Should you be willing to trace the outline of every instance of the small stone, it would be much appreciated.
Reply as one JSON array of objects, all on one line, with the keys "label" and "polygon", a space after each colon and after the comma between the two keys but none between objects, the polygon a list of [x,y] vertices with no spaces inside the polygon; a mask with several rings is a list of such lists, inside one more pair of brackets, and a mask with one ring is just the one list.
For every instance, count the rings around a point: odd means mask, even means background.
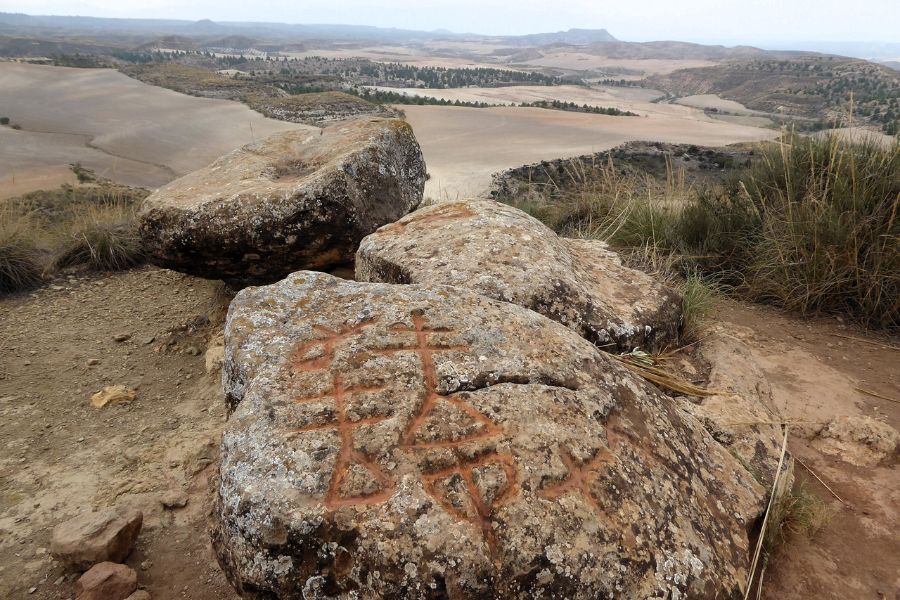
[{"label": "small stone", "polygon": [[190,346],[184,351],[188,354],[192,356],[198,356],[202,353],[201,352],[196,346]]},{"label": "small stone", "polygon": [[147,338],[143,341],[143,345],[148,345],[152,344],[155,340],[155,337],[151,337]]},{"label": "small stone", "polygon": [[888,424],[866,416],[839,416],[825,426],[811,444],[823,453],[838,457],[845,462],[864,467],[874,467],[889,461],[896,456],[900,447],[900,433]]},{"label": "small stone", "polygon": [[100,359],[92,358],[87,361],[88,366],[95,366],[100,364],[101,363]]},{"label": "small stone", "polygon": [[134,400],[136,396],[136,390],[120,384],[119,385],[109,386],[91,396],[91,404],[96,408],[101,408],[110,403],[121,402],[129,402]]},{"label": "small stone", "polygon": [[124,342],[130,339],[131,338],[131,334],[125,333],[121,333],[116,335],[115,335],[113,339],[117,342]]},{"label": "small stone", "polygon": [[207,375],[212,376],[216,376],[220,373],[224,359],[224,346],[212,346],[207,349],[205,356],[205,367]]},{"label": "small stone", "polygon": [[185,507],[189,501],[189,497],[184,491],[178,490],[171,490],[162,496],[161,503],[165,509],[176,509]]},{"label": "small stone", "polygon": [[137,576],[134,570],[125,565],[108,562],[102,562],[94,566],[80,577],[76,583],[76,600],[126,600],[137,588]]},{"label": "small stone", "polygon": [[105,561],[119,562],[125,559],[131,552],[142,526],[143,514],[138,509],[116,508],[78,516],[57,526],[53,532],[51,542],[51,554],[58,560],[73,567],[83,569]]},{"label": "small stone", "polygon": [[151,600],[151,595],[145,590],[138,590],[126,598],[126,600]]}]

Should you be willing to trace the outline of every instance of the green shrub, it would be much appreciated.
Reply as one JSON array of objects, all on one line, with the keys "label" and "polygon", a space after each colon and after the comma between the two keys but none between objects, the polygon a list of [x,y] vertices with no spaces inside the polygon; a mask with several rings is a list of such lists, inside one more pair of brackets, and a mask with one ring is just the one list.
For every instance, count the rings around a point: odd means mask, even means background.
[{"label": "green shrub", "polygon": [[682,289],[682,319],[681,338],[682,342],[694,342],[700,338],[708,320],[714,310],[720,294],[719,286],[696,271],[688,274],[685,278]]},{"label": "green shrub", "polygon": [[888,328],[900,327],[900,222],[898,212],[900,201],[900,141],[887,146],[870,139],[852,141],[834,135],[817,138],[790,138],[784,143],[764,151],[747,182],[747,193],[762,217],[758,240],[745,267],[749,290],[753,296],[804,312],[837,312],[849,315],[865,325]]},{"label": "green shrub", "polygon": [[641,249],[680,256],[684,274],[698,271],[754,299],[775,304],[804,313],[840,313],[866,326],[896,329],[900,324],[900,140],[887,145],[871,138],[857,139],[834,135],[808,137],[794,135],[761,147],[751,168],[718,185],[693,188],[671,176],[665,184],[623,176],[611,165],[592,172],[575,190],[559,193],[552,188],[543,188],[511,202],[563,234],[604,239],[620,249]]}]

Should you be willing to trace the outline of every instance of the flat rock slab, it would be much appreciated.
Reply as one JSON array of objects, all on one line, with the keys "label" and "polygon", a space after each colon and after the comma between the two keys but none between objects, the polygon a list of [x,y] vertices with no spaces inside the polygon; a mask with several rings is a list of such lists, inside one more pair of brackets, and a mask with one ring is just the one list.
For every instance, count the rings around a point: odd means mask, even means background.
[{"label": "flat rock slab", "polygon": [[[770,384],[763,369],[756,361],[749,346],[736,337],[718,332],[709,334],[700,346],[703,357],[710,367],[708,389],[717,393],[694,401],[683,400],[682,407],[701,421],[713,437],[735,455],[768,493],[775,482],[784,434],[781,424],[785,421],[775,407]],[[787,452],[780,475],[779,492],[791,488],[793,481],[793,457]]]},{"label": "flat rock slab", "polygon": [[323,269],[351,262],[360,240],[383,224],[392,222],[414,209],[421,201],[425,178],[425,164],[410,126],[399,120],[354,120],[313,133],[305,130],[281,133],[227,154],[209,166],[162,187],[146,200],[140,216],[143,243],[150,260],[161,266],[203,277],[248,282],[272,282],[297,269]]},{"label": "flat rock slab", "polygon": [[348,282],[321,273],[299,272],[274,285],[244,289],[233,301],[227,322],[224,381],[232,412],[223,439],[212,538],[221,566],[239,593],[249,598],[311,599],[316,598],[741,598],[749,561],[748,528],[761,510],[761,489],[735,459],[708,435],[701,424],[571,330],[532,311],[471,292],[443,286],[395,285]]},{"label": "flat rock slab", "polygon": [[619,257],[601,242],[561,238],[540,222],[517,209],[494,201],[468,200],[425,207],[370,235],[361,242],[356,259],[356,278],[360,281],[395,283],[441,284],[471,289],[489,297],[517,304],[538,312],[569,327],[588,340],[607,350],[628,351],[637,347],[651,352],[676,343],[681,320],[681,297],[643,272],[623,266]]},{"label": "flat rock slab", "polygon": [[51,554],[58,560],[72,567],[84,570],[89,568],[93,565],[107,561],[122,562],[130,554],[141,530],[144,514],[139,510],[119,507],[84,514],[62,523],[53,530],[51,541]]}]

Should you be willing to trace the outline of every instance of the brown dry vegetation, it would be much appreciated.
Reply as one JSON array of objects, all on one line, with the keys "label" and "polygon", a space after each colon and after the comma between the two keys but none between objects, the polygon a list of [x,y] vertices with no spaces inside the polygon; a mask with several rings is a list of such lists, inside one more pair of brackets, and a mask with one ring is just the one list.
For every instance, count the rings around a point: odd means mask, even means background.
[{"label": "brown dry vegetation", "polygon": [[665,181],[645,176],[622,176],[615,164],[581,166],[573,162],[562,176],[581,182],[573,187],[545,187],[540,191],[502,199],[527,210],[563,234],[604,239],[621,248],[641,250],[640,254],[677,255],[686,271],[697,271],[752,299],[775,304],[806,314],[831,313],[845,315],[868,327],[895,329],[900,327],[900,199],[900,140],[888,147],[867,139],[851,140],[841,136],[816,137],[786,136],[781,142],[760,147],[750,170],[736,173],[724,183],[692,186],[672,171]]},{"label": "brown dry vegetation", "polygon": [[39,191],[3,201],[0,211],[0,293],[12,293],[34,288],[54,273],[67,268],[82,268],[103,271],[124,269],[139,264],[143,259],[135,218],[137,207],[149,192],[142,189],[116,185],[105,181],[83,186],[65,185],[54,191]]}]

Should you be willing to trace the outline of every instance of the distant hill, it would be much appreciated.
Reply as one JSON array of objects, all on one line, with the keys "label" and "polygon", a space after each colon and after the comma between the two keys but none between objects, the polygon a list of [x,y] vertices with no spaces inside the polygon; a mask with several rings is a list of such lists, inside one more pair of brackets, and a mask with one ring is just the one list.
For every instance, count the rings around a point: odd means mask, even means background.
[{"label": "distant hill", "polygon": [[518,36],[492,36],[454,33],[443,29],[429,32],[403,29],[334,24],[313,25],[257,22],[217,22],[207,19],[196,21],[153,19],[118,19],[72,16],[38,16],[0,12],[0,29],[14,27],[19,35],[30,29],[45,32],[52,30],[89,34],[93,33],[142,34],[160,37],[175,35],[207,38],[242,36],[246,38],[261,38],[267,41],[295,39],[324,39],[364,41],[420,41],[453,38],[480,39],[499,39],[512,45],[535,46],[554,44],[569,44],[578,45],[618,41],[606,29],[573,29],[552,33],[541,33]]},{"label": "distant hill", "polygon": [[850,111],[851,93],[853,102],[853,119],[857,122],[867,122],[893,133],[900,117],[900,73],[884,66],[862,60],[842,57],[813,55],[786,60],[767,58],[739,61],[728,61],[716,66],[678,70],[667,75],[652,76],[643,81],[646,86],[662,90],[674,96],[681,97],[702,94],[715,94],[721,97],[739,102],[751,109],[826,121],[845,120]]},{"label": "distant hill", "polygon": [[165,36],[158,39],[139,46],[136,50],[154,50],[158,49],[179,50],[184,51],[195,50],[197,46],[191,38],[183,36],[173,35]]},{"label": "distant hill", "polygon": [[557,44],[584,45],[607,42],[615,42],[619,41],[605,29],[573,29],[552,33],[542,33],[517,36],[504,36],[500,38],[505,42],[517,45],[532,46],[543,46]]}]

